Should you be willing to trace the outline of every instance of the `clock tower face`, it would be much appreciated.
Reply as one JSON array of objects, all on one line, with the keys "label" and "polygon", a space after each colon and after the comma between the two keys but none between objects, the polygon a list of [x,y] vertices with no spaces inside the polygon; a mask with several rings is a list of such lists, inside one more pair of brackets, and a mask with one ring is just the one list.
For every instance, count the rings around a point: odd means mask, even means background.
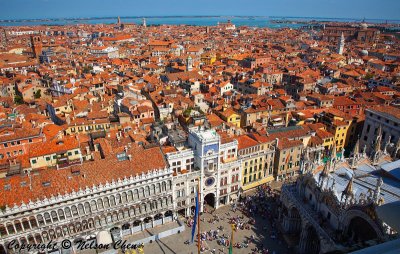
[{"label": "clock tower face", "polygon": [[205,185],[208,187],[214,184],[215,182],[215,178],[214,177],[210,177],[205,180]]}]

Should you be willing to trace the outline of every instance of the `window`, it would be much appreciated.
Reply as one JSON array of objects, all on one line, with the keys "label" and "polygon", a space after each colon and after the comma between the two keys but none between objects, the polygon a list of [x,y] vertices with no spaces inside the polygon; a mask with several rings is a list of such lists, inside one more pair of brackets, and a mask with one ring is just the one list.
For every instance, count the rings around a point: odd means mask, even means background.
[{"label": "window", "polygon": [[33,164],[36,164],[38,162],[36,161],[38,160],[35,159],[31,160],[32,165]]},{"label": "window", "polygon": [[50,161],[50,157],[46,157],[46,161]]}]

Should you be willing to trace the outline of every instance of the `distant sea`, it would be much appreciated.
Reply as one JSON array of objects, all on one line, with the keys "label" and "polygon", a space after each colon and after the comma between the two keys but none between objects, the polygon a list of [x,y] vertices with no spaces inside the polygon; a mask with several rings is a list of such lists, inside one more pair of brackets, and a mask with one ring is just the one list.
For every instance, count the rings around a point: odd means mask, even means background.
[{"label": "distant sea", "polygon": [[[207,26],[214,26],[218,24],[218,22],[226,22],[229,20],[237,26],[265,27],[274,28],[280,28],[284,27],[297,28],[305,25],[301,23],[293,23],[296,21],[300,21],[307,22],[312,21],[349,22],[361,22],[361,19],[341,19],[337,18],[303,17],[275,17],[271,16],[267,17],[254,16],[151,16],[146,18],[147,25],[161,25],[165,24],[170,25],[184,25]],[[7,20],[0,20],[0,26],[23,26],[46,25],[63,25],[86,24],[115,24],[117,21],[117,17],[92,17],[90,18],[66,18],[44,19]],[[141,24],[143,17],[120,17],[122,23],[130,23]],[[366,19],[365,21],[369,23],[385,23],[387,20],[375,19]],[[386,22],[400,24],[400,20],[389,20]],[[272,22],[273,20],[284,21],[284,22],[276,23]]]}]

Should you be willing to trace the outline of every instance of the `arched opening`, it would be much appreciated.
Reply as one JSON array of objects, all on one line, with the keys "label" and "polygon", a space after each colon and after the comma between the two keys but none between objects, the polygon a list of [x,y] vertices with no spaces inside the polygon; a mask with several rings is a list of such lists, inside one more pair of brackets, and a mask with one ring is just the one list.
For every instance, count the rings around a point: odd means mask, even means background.
[{"label": "arched opening", "polygon": [[146,217],[144,220],[145,223],[148,223],[152,221],[154,219],[151,217]]},{"label": "arched opening", "polygon": [[214,208],[215,206],[215,197],[214,193],[211,193],[207,194],[204,198],[204,200],[205,204],[210,206]]},{"label": "arched opening", "polygon": [[304,244],[304,249],[303,253],[314,254],[319,254],[320,250],[320,241],[318,235],[316,231],[313,227],[309,226],[306,230],[306,238]]},{"label": "arched opening", "polygon": [[130,228],[130,224],[127,223],[122,225],[122,230],[126,230]]},{"label": "arched opening", "polygon": [[173,212],[170,210],[169,210],[165,213],[165,217],[168,217],[173,215]]},{"label": "arched opening", "polygon": [[162,218],[164,216],[160,213],[154,216],[154,220],[158,220]]},{"label": "arched opening", "polygon": [[194,216],[196,209],[196,207],[195,206],[191,206],[190,211],[190,215],[193,216]]},{"label": "arched opening", "polygon": [[377,233],[368,221],[358,216],[351,219],[351,220],[348,227],[347,234],[350,239],[355,242],[363,242],[378,238],[377,237]]},{"label": "arched opening", "polygon": [[136,220],[135,222],[134,220],[133,226],[135,227],[140,225],[141,223],[141,221],[140,220]]},{"label": "arched opening", "polygon": [[7,254],[7,252],[4,246],[2,245],[0,245],[0,254]]},{"label": "arched opening", "polygon": [[178,209],[178,214],[184,217],[187,215],[185,213],[186,209],[184,208],[179,210]]}]

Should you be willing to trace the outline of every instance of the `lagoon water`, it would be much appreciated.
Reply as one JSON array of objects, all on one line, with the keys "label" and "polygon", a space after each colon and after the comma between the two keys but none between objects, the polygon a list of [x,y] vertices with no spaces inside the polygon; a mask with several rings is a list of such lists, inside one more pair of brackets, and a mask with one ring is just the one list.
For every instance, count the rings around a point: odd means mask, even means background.
[{"label": "lagoon water", "polygon": [[[302,26],[305,24],[291,23],[294,21],[321,21],[360,22],[360,19],[342,19],[309,17],[311,18],[297,17],[276,17],[228,16],[172,16],[166,16],[162,17],[146,17],[146,21],[148,25],[160,25],[164,24],[173,25],[185,25],[208,26],[214,26],[218,24],[218,22],[226,22],[229,20],[237,26],[267,27],[272,28],[279,28],[286,27],[297,28]],[[112,24],[117,22],[117,17],[100,17],[98,18],[81,18],[51,19],[29,20],[0,20],[0,26],[21,26],[44,25],[59,25],[94,24]],[[142,17],[121,17],[121,22],[126,23],[142,24]],[[380,23],[386,22],[386,20],[366,20],[367,22]],[[274,23],[273,20],[286,21],[285,23]],[[400,20],[388,21],[394,23],[400,23]]]}]

